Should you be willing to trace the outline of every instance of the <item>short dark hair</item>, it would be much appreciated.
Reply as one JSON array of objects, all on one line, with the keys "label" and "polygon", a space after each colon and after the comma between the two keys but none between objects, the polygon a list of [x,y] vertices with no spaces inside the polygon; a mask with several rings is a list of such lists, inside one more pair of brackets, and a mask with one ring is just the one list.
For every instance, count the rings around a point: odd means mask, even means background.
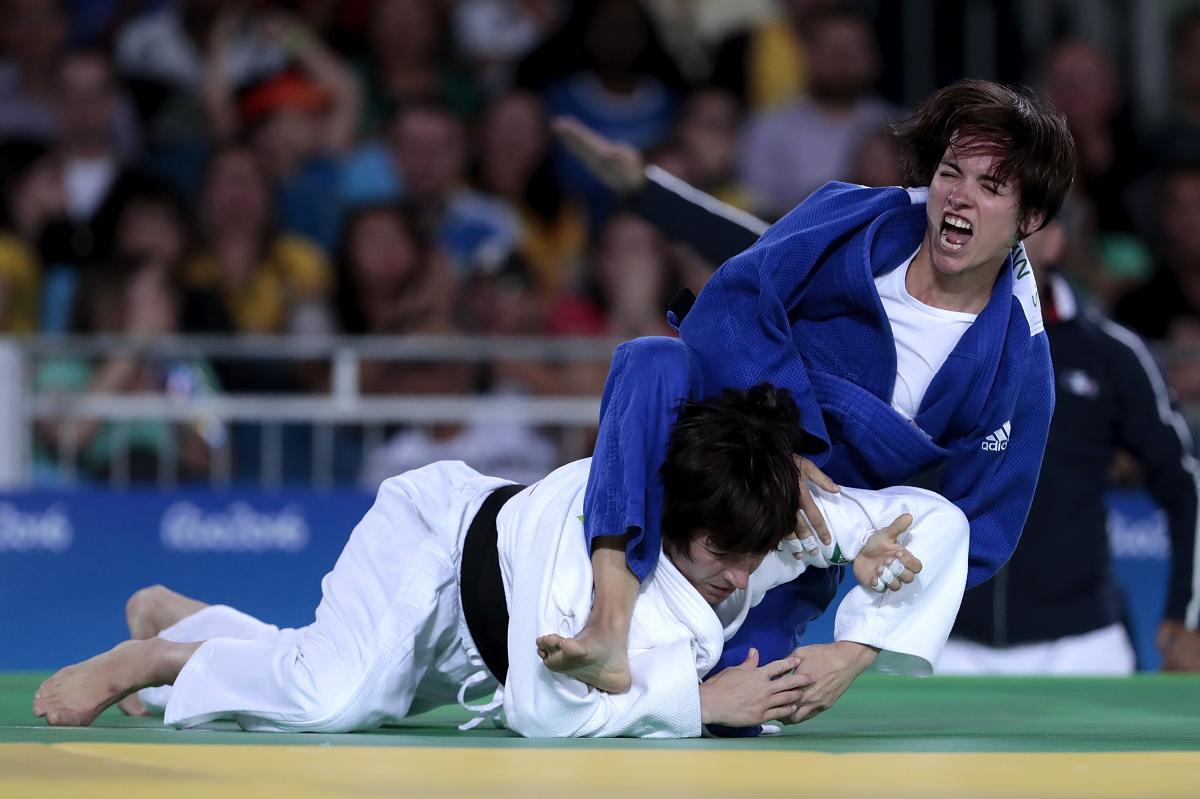
[{"label": "short dark hair", "polygon": [[1002,153],[993,177],[1005,182],[1015,181],[1020,191],[1019,225],[1023,236],[1035,231],[1024,229],[1030,217],[1039,212],[1043,214],[1042,227],[1059,211],[1073,181],[1076,161],[1075,145],[1064,115],[1026,88],[1015,89],[986,80],[970,79],[958,81],[935,92],[909,117],[895,125],[895,133],[904,151],[904,173],[906,185],[928,186],[947,148],[953,140],[978,139],[996,147]]},{"label": "short dark hair", "polygon": [[708,534],[713,549],[728,554],[756,554],[768,551],[794,530],[800,501],[799,468],[794,456],[805,451],[808,437],[801,428],[799,411],[789,392],[764,383],[743,391],[728,390],[716,397],[700,401],[687,400],[681,404],[668,441],[666,458],[660,470],[664,491],[663,542],[686,554],[690,541],[702,531]]}]

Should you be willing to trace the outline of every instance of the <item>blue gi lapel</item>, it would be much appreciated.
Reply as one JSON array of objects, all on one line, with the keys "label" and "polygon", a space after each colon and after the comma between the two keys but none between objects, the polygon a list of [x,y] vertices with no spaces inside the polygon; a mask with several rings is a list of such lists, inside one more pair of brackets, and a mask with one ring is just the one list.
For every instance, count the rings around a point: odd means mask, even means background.
[{"label": "blue gi lapel", "polygon": [[995,382],[1003,360],[1016,354],[1005,352],[1006,341],[1013,341],[1008,333],[1012,315],[1021,311],[1013,297],[1013,257],[1010,253],[998,276],[988,304],[960,340],[928,387],[916,419],[917,425],[936,441],[943,443],[969,435],[984,419],[990,400],[992,405],[1001,395]]}]

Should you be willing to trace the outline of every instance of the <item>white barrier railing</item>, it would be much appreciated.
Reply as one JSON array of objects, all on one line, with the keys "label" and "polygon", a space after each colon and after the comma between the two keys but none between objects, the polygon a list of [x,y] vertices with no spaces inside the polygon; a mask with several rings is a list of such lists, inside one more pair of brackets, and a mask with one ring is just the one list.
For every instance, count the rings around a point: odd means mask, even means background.
[{"label": "white barrier railing", "polygon": [[[313,425],[314,481],[321,484],[328,469],[319,462],[331,452],[330,431],[337,425],[363,426],[369,439],[379,442],[383,425],[430,425],[442,423],[501,422],[573,430],[570,457],[580,457],[583,431],[597,423],[599,396],[432,395],[364,396],[359,387],[359,367],[365,360],[430,363],[535,361],[549,364],[585,361],[606,365],[616,342],[591,338],[500,338],[421,336],[401,337],[333,337],[207,336],[142,339],[111,336],[57,337],[0,338],[0,432],[10,444],[0,455],[0,488],[26,486],[32,476],[34,426],[84,419],[121,422],[151,419],[177,423],[211,419],[224,424],[255,423],[263,425],[262,482],[277,483],[280,425],[295,423]],[[34,393],[33,376],[40,363],[56,357],[93,358],[118,355],[155,359],[223,361],[327,361],[330,365],[330,390],[318,393],[262,394],[226,393],[183,398],[162,394]],[[210,476],[217,483],[227,482],[231,471],[228,450],[215,453]],[[78,452],[58,452],[66,476],[73,479]],[[113,463],[112,482],[125,483],[120,457],[128,458],[128,449]],[[160,482],[172,482],[173,476],[167,470],[160,472]]]},{"label": "white barrier railing", "polygon": [[[0,442],[0,489],[27,486],[32,476],[34,426],[83,419],[122,422],[150,419],[184,423],[199,420],[263,425],[262,482],[278,482],[280,425],[299,424],[313,425],[314,483],[325,483],[322,459],[329,457],[333,426],[361,426],[371,442],[380,443],[384,425],[431,425],[441,423],[502,422],[573,430],[573,442],[565,447],[567,457],[583,456],[582,432],[596,424],[599,406],[598,396],[429,395],[363,396],[358,380],[363,361],[466,362],[532,361],[545,363],[590,362],[607,364],[616,341],[587,338],[490,338],[457,336],[343,337],[200,336],[142,339],[111,336],[0,337]],[[34,394],[32,378],[39,363],[54,357],[102,357],[117,355],[170,359],[285,361],[327,361],[330,365],[330,390],[321,393],[204,395],[185,398],[156,394]],[[1156,355],[1165,362],[1200,362],[1200,348],[1175,345],[1157,348]],[[228,449],[215,454],[210,474],[213,482],[228,482],[231,472]],[[1200,428],[1200,403],[1183,408],[1193,429]],[[76,452],[58,453],[69,477],[74,475]],[[124,483],[119,462],[114,465],[113,482]],[[161,472],[160,483],[173,480],[169,470]]]}]

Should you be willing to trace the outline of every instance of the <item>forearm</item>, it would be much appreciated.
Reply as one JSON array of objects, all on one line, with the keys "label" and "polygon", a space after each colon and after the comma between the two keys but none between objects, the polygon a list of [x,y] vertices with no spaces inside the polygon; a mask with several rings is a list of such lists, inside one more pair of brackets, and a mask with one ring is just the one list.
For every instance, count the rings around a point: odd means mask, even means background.
[{"label": "forearm", "polygon": [[233,102],[233,96],[228,67],[230,44],[221,37],[213,44],[203,72],[202,83],[202,102],[209,129],[216,140],[221,141],[232,139],[237,133],[238,124]]},{"label": "forearm", "polygon": [[631,210],[649,221],[670,239],[689,245],[702,257],[715,264],[720,264],[753,244],[768,226],[766,222],[726,204],[678,179],[656,166],[652,165],[645,169],[646,179],[640,189],[631,195],[629,201]]},{"label": "forearm", "polygon": [[362,105],[362,90],[353,73],[339,62],[337,58],[317,37],[297,25],[287,34],[286,45],[308,74],[331,95],[332,107],[326,123],[325,144],[329,151],[336,153],[345,151],[354,144]]},{"label": "forearm", "polygon": [[603,536],[594,539],[592,562],[595,593],[593,606],[588,618],[589,625],[594,625],[618,635],[622,640],[627,642],[639,585],[638,579],[627,565],[625,550],[626,536]]}]

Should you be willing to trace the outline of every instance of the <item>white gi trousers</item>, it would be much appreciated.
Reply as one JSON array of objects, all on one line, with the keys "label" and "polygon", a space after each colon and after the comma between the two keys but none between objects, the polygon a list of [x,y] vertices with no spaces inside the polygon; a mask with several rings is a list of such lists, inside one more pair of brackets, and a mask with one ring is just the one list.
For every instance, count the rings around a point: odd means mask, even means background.
[{"label": "white gi trousers", "polygon": [[451,701],[473,675],[478,693],[492,693],[498,685],[484,670],[462,618],[459,590],[461,547],[467,528],[487,495],[509,481],[481,475],[460,462],[441,462],[386,480],[373,506],[355,528],[335,566],[322,580],[322,597],[313,623],[303,628],[281,630],[225,606],[210,606],[162,632],[163,637],[178,641],[203,641],[170,688],[141,691],[144,702],[163,707],[165,724],[184,728],[231,716],[246,730],[338,732],[370,729]]},{"label": "white gi trousers", "polygon": [[1135,650],[1124,627],[1118,623],[1079,635],[1067,636],[1055,640],[1022,644],[1009,647],[994,647],[960,638],[950,638],[937,664],[936,673],[940,675],[987,675],[1130,676],[1136,669]]}]

